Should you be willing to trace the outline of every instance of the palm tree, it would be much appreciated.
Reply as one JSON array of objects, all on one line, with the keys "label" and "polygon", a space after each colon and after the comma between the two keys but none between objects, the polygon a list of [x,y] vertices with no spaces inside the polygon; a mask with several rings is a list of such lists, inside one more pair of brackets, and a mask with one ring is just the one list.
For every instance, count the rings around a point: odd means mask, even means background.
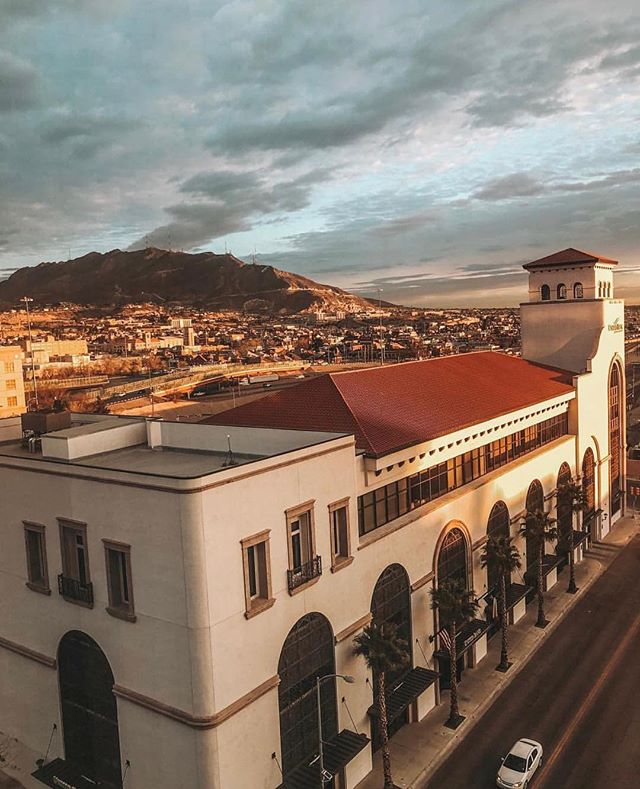
[{"label": "palm tree", "polygon": [[535,545],[537,550],[537,583],[538,613],[536,626],[542,628],[546,626],[547,622],[544,611],[543,576],[544,542],[551,542],[557,538],[557,528],[553,525],[557,522],[550,517],[550,513],[542,510],[537,510],[532,512],[526,511],[521,525],[520,534]]},{"label": "palm tree", "polygon": [[379,622],[374,619],[354,640],[354,654],[363,657],[374,678],[374,700],[376,707],[381,745],[384,780],[384,789],[394,789],[394,784],[392,779],[386,702],[385,679],[387,673],[396,671],[406,665],[409,659],[408,643],[398,635],[396,625],[391,622]]},{"label": "palm tree", "polygon": [[499,536],[490,536],[485,544],[481,556],[481,567],[497,572],[498,578],[498,606],[501,625],[501,659],[497,669],[501,671],[507,671],[510,665],[508,658],[508,640],[507,635],[508,621],[506,591],[507,585],[506,580],[513,572],[521,567],[520,554],[508,536],[501,535]]},{"label": "palm tree", "polygon": [[463,579],[451,579],[445,581],[437,588],[431,590],[431,606],[433,610],[437,610],[442,628],[446,628],[449,643],[448,647],[450,662],[450,715],[445,725],[455,729],[464,719],[460,714],[458,707],[457,682],[457,648],[456,639],[459,627],[474,617],[478,606],[474,592],[467,589]]},{"label": "palm tree", "polygon": [[573,518],[573,513],[577,514],[585,511],[589,508],[583,488],[576,480],[572,478],[558,487],[558,500],[562,496],[571,507],[572,513],[572,520],[571,527],[566,535],[565,534],[569,558],[569,584],[567,590],[568,593],[575,594],[578,590],[575,580],[574,545]]}]

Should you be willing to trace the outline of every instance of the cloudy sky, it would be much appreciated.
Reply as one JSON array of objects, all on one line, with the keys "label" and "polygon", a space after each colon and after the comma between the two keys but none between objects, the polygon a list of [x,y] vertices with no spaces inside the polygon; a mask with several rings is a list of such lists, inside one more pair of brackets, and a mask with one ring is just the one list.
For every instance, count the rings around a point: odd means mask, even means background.
[{"label": "cloudy sky", "polygon": [[525,281],[519,264],[570,245],[620,259],[618,295],[640,302],[640,4],[633,0],[315,0],[170,0],[0,0],[0,278],[21,265],[78,256],[88,251],[152,245],[177,249],[225,251],[248,258],[255,249],[259,260],[366,294],[382,288],[386,299],[409,304],[454,305],[515,304],[524,296]]}]

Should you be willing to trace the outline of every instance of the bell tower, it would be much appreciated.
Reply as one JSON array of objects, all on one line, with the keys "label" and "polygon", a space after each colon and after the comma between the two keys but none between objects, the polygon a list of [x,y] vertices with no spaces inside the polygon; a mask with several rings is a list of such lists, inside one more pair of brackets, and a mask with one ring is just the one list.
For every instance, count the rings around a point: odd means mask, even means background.
[{"label": "bell tower", "polygon": [[571,372],[577,396],[569,408],[570,432],[576,435],[576,476],[593,479],[594,490],[593,513],[582,526],[589,529],[594,539],[600,539],[624,512],[625,468],[625,385],[624,302],[614,298],[613,274],[617,261],[570,248],[524,265],[529,274],[529,301],[521,305],[522,358]]},{"label": "bell tower", "polygon": [[522,357],[528,360],[564,369],[576,373],[588,372],[603,335],[619,335],[621,352],[624,353],[624,306],[622,301],[614,299],[613,274],[617,261],[570,248],[524,265],[529,274],[529,301],[521,305]]}]

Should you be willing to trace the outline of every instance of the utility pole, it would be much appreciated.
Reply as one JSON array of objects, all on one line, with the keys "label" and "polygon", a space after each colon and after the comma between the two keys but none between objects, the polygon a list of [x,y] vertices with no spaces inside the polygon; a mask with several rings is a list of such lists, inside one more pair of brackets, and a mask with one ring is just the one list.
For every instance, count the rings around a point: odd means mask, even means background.
[{"label": "utility pole", "polygon": [[21,299],[25,304],[27,316],[29,341],[31,358],[32,381],[33,381],[35,405],[35,410],[39,411],[39,406],[37,384],[35,372],[35,365],[33,347],[32,333],[30,317],[29,304],[33,299],[26,296]]}]

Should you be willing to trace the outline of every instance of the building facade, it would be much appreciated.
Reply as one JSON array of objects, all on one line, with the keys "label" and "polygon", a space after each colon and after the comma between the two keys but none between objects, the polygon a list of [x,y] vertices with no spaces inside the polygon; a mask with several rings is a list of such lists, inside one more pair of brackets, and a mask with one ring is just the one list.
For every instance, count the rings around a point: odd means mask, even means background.
[{"label": "building facade", "polygon": [[0,346],[0,419],[10,417],[21,414],[26,410],[23,373],[22,366],[22,354],[20,346]]},{"label": "building facade", "polygon": [[[523,305],[523,359],[487,352],[321,376],[200,424],[77,415],[71,424],[23,447],[17,418],[0,422],[0,475],[3,497],[0,561],[0,728],[43,755],[53,733],[41,780],[59,779],[83,789],[82,774],[110,789],[187,786],[208,789],[318,787],[318,678],[326,769],[335,787],[352,788],[370,771],[379,737],[372,696],[373,678],[353,650],[353,638],[373,619],[394,622],[409,646],[409,665],[389,682],[390,733],[427,715],[445,690],[448,664],[428,592],[447,578],[460,578],[485,605],[459,636],[461,678],[482,660],[495,627],[490,599],[496,582],[480,564],[480,552],[489,534],[510,534],[523,557],[523,570],[511,579],[509,605],[513,621],[523,616],[530,593],[534,548],[517,534],[526,509],[549,508],[562,529],[576,528],[578,560],[585,541],[602,538],[622,515],[624,482],[624,343],[622,302],[588,280],[610,280],[615,262],[569,250],[530,265],[530,301]],[[590,508],[579,524],[558,500],[557,485],[572,476],[581,479]],[[553,585],[567,557],[550,546],[545,561],[546,585]],[[351,675],[349,685],[333,674]]]}]

